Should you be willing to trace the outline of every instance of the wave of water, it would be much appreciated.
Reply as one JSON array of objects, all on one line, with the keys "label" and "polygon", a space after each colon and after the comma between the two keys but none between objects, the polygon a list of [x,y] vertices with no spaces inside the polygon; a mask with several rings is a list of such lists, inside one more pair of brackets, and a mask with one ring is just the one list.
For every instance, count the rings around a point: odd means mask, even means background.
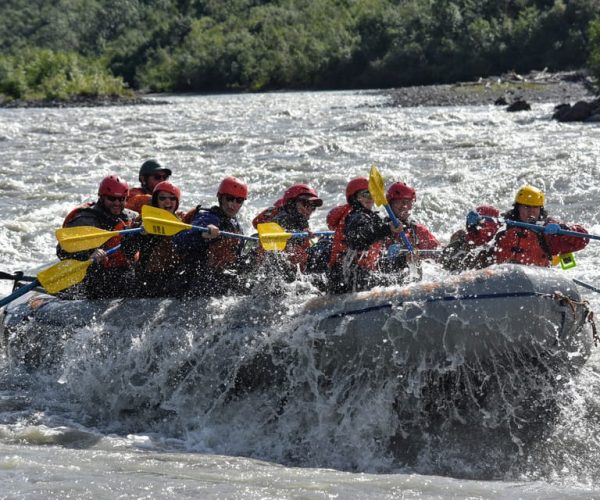
[{"label": "wave of water", "polygon": [[[157,496],[203,492],[211,496],[363,496],[491,496],[490,491],[534,497],[593,495],[600,448],[594,433],[598,418],[598,358],[595,352],[580,375],[567,384],[549,434],[522,451],[510,440],[486,454],[482,443],[498,434],[481,434],[470,448],[465,436],[419,443],[410,466],[394,457],[382,443],[397,431],[398,422],[389,416],[390,400],[401,385],[342,372],[329,391],[314,390],[318,375],[310,365],[293,363],[296,405],[272,405],[287,395],[260,393],[232,399],[231,382],[241,360],[233,355],[270,344],[273,337],[293,334],[287,343],[301,353],[314,330],[309,321],[292,328],[298,308],[317,293],[311,286],[299,284],[280,291],[279,301],[231,298],[206,304],[208,324],[196,324],[187,316],[148,309],[136,323],[136,312],[125,312],[132,320],[128,328],[115,331],[99,318],[78,326],[62,365],[30,373],[12,360],[1,358],[0,409],[0,476],[10,492],[39,496],[45,491],[112,497],[126,491],[154,491]],[[344,185],[352,176],[367,175],[370,164],[375,162],[386,179],[403,180],[416,186],[418,194],[414,215],[445,241],[463,222],[466,211],[483,201],[507,208],[517,188],[526,181],[545,189],[549,212],[565,220],[578,221],[598,235],[598,129],[595,125],[561,124],[550,121],[551,105],[534,106],[532,113],[512,114],[493,107],[395,109],[384,106],[385,98],[363,93],[335,92],[173,97],[170,105],[133,108],[1,110],[0,185],[0,263],[2,270],[30,269],[54,260],[54,230],[71,207],[92,197],[100,178],[113,170],[134,183],[142,160],[155,156],[174,171],[173,180],[182,187],[184,208],[211,203],[220,178],[231,173],[249,182],[251,195],[241,214],[248,231],[252,217],[295,181],[315,184],[327,208],[342,202]],[[593,242],[577,256],[578,266],[567,273],[589,283],[600,284],[600,273],[595,265],[600,248]],[[248,324],[254,314],[268,315],[270,328],[257,329]],[[211,342],[204,359],[189,360],[198,343]],[[314,228],[324,228],[325,209],[315,213]],[[119,479],[104,487],[98,478],[110,472]],[[497,479],[467,483],[442,476]],[[275,463],[326,469],[289,469]],[[426,267],[426,278],[435,277],[439,270]],[[348,476],[326,468],[355,471]],[[589,295],[593,307],[597,309],[598,297]],[[164,303],[163,309],[183,306]]]}]

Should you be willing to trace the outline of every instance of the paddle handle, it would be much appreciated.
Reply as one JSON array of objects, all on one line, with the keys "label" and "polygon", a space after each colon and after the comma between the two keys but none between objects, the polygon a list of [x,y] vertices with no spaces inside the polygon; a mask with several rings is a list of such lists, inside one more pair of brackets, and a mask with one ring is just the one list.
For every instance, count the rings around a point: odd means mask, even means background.
[{"label": "paddle handle", "polygon": [[31,290],[40,284],[37,279],[21,287],[9,295],[0,300],[0,308],[8,304],[14,300],[24,295]]},{"label": "paddle handle", "polygon": [[[384,205],[384,206],[391,220],[395,227],[401,227],[400,221],[399,221],[391,208],[388,203]],[[404,231],[400,231],[399,235],[401,239],[408,251],[412,254],[414,254],[414,249]]]},{"label": "paddle handle", "polygon": [[[258,237],[246,236],[241,234],[222,231],[220,231],[220,236],[231,238],[235,238],[245,240],[254,241],[258,241]],[[190,225],[191,230],[199,232],[207,232],[210,230],[206,227]]]}]

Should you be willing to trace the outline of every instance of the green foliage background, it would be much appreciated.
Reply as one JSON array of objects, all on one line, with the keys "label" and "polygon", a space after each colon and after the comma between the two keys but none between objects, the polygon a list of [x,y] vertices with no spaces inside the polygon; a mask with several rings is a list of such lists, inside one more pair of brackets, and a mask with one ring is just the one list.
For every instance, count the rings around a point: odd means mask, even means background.
[{"label": "green foliage background", "polygon": [[0,92],[13,98],[44,95],[59,97],[68,94],[104,95],[124,91],[126,87],[148,91],[195,91],[368,88],[454,82],[513,70],[521,72],[547,67],[551,71],[580,68],[588,64],[596,76],[600,76],[600,0],[158,0],[3,0],[0,6]]}]

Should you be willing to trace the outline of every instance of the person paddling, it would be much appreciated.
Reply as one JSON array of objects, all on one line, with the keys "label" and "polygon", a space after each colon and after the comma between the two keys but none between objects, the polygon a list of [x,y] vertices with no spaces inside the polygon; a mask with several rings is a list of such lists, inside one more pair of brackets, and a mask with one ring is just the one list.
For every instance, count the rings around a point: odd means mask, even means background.
[{"label": "person paddling", "polygon": [[372,211],[374,201],[369,190],[369,180],[363,177],[359,177],[351,180],[346,187],[346,197],[348,205],[345,209],[345,214],[339,214],[333,240],[328,273],[329,289],[330,293],[342,293],[363,290],[379,284],[379,280],[375,275],[382,250],[385,238],[394,236],[400,232],[402,228],[397,228],[391,223],[384,222],[377,213]]},{"label": "person paddling", "polygon": [[[307,184],[300,183],[293,185],[285,191],[281,199],[276,202],[273,207],[264,210],[254,218],[253,224],[256,228],[260,223],[272,222],[278,224],[287,232],[310,232],[310,218],[316,209],[322,206],[323,202],[316,190]],[[310,238],[289,238],[284,250],[289,262],[294,269],[298,266],[301,271],[305,271],[309,255],[309,250],[311,246]]]},{"label": "person paddling", "polygon": [[[85,279],[81,285],[85,294],[89,298],[98,298],[124,296],[129,293],[133,275],[130,263],[121,250],[108,257],[105,251],[121,243],[122,237],[118,235],[109,240],[101,247],[94,250],[70,253],[57,246],[57,255],[59,259],[94,260],[88,271]],[[98,189],[98,200],[78,206],[69,213],[63,223],[63,227],[91,226],[108,231],[117,231],[130,227],[135,214],[125,208],[125,201],[128,194],[128,184],[114,173],[102,179]]]},{"label": "person paddling", "polygon": [[144,162],[141,167],[139,173],[139,177],[140,187],[130,189],[126,205],[127,209],[140,213],[142,206],[151,202],[153,193],[155,188],[158,183],[168,180],[172,173],[170,169],[163,167],[156,159],[149,159]]},{"label": "person paddling", "polygon": [[[506,227],[501,229],[500,220],[495,226],[481,225],[482,217],[476,212],[470,213],[467,222],[475,227],[473,231],[474,236],[479,238],[480,246],[490,244],[482,248],[474,262],[479,268],[495,263],[515,263],[545,267],[551,266],[553,256],[579,251],[587,246],[589,238],[558,234],[562,230],[566,230],[584,234],[588,234],[583,226],[576,224],[566,224],[554,218],[549,217],[544,207],[545,201],[545,195],[541,190],[529,185],[524,185],[517,191],[512,209],[502,214]],[[518,223],[524,223],[532,227],[519,227]]]},{"label": "person paddling", "polygon": [[[411,216],[413,206],[416,201],[416,189],[403,182],[395,182],[388,189],[386,193],[386,198],[394,214],[401,224],[401,228],[405,233],[414,250],[431,250],[436,249],[440,246],[438,240],[428,228],[422,224],[416,222]],[[399,243],[397,239],[387,239],[386,244],[387,258],[385,259],[386,265],[386,270],[391,272],[400,270],[407,269],[409,264],[408,261],[409,254],[405,251],[405,243]],[[387,218],[384,220],[388,221],[391,219]]]},{"label": "person paddling", "polygon": [[[176,296],[181,293],[181,281],[178,273],[180,265],[179,256],[175,250],[171,237],[139,233],[125,237],[122,246],[123,251],[134,264],[135,276],[134,295],[140,297],[153,297]],[[152,194],[151,205],[176,215],[181,199],[181,190],[169,181],[163,181],[156,185]],[[139,218],[131,225],[138,228],[143,224]]]},{"label": "person paddling", "polygon": [[218,295],[243,289],[244,285],[239,275],[245,264],[240,254],[244,244],[238,239],[220,237],[220,231],[243,234],[237,215],[248,196],[248,186],[236,177],[228,176],[223,179],[219,186],[217,193],[218,204],[208,209],[198,207],[191,225],[205,227],[209,230],[205,232],[184,231],[173,237],[176,249],[185,265],[188,291],[189,295]]}]

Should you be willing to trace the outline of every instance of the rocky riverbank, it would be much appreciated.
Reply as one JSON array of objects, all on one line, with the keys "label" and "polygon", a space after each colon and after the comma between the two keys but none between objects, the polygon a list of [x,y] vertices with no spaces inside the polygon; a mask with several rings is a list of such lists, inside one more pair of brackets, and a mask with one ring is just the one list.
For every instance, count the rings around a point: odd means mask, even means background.
[{"label": "rocky riverbank", "polygon": [[3,101],[0,96],[0,108],[43,108],[92,107],[117,106],[146,105],[167,104],[167,101],[145,98],[137,95],[135,96],[104,96],[100,97],[80,96],[75,96],[67,100],[23,100],[19,99]]},{"label": "rocky riverbank", "polygon": [[595,98],[591,80],[582,72],[577,71],[571,72],[551,73],[544,71],[540,71],[522,75],[511,73],[496,77],[490,77],[473,82],[465,82],[453,84],[407,87],[383,90],[382,93],[390,97],[390,105],[399,107],[487,105],[493,104],[510,105],[521,100],[527,103],[552,103],[557,105],[573,103],[583,100],[591,100]]}]

